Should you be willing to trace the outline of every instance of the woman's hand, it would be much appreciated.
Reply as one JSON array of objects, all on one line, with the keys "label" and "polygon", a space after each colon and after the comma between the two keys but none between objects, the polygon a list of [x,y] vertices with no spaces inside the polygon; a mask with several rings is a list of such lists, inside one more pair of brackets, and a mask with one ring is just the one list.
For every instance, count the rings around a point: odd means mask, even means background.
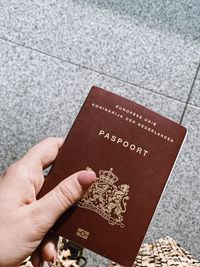
[{"label": "woman's hand", "polygon": [[50,165],[55,159],[63,143],[63,139],[51,137],[44,140],[32,148],[19,160],[10,166],[0,178],[0,267],[15,267],[32,254],[32,261],[35,266],[40,266],[43,260],[52,261],[55,259],[55,249],[54,242],[47,238],[43,239],[46,234],[60,216],[64,212],[77,201],[78,201],[85,191],[96,179],[95,173],[91,171],[80,171],[63,180],[60,184],[39,200],[35,200],[44,182],[43,169]]}]

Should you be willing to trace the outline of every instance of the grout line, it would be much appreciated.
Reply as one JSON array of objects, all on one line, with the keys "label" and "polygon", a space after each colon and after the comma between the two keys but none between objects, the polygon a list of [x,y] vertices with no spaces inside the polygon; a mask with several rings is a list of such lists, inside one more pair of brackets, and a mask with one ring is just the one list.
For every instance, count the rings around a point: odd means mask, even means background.
[{"label": "grout line", "polygon": [[182,100],[180,100],[170,96],[157,92],[152,89],[147,88],[137,84],[127,81],[118,78],[93,69],[85,66],[83,66],[77,63],[72,62],[68,60],[63,59],[57,56],[52,55],[48,53],[41,51],[37,49],[26,46],[15,42],[10,40],[3,37],[0,37],[1,40],[5,41],[18,46],[23,47],[28,49],[42,54],[53,58],[56,59],[57,59],[75,66],[80,67],[87,70],[106,76],[106,77],[114,79],[127,84],[138,87],[144,90],[146,90],[161,96],[166,97],[173,100],[180,102],[185,104],[186,102]]},{"label": "grout line", "polygon": [[[46,52],[41,51],[37,49],[29,47],[30,46],[23,45],[19,43],[15,42],[3,37],[0,37],[1,40],[5,41],[18,46],[20,47],[24,47],[25,48],[36,52],[47,56],[52,58],[57,59],[75,66],[91,71],[105,76],[127,84],[138,87],[142,89],[153,93],[159,95],[182,103],[187,105],[187,104],[189,100],[188,97],[186,102],[170,96],[166,95],[162,93],[157,92],[152,89],[144,87],[140,85],[115,77],[93,69],[65,59],[61,58],[58,56],[52,55]],[[190,92],[189,95],[190,97],[191,90],[190,88]],[[195,74],[195,78],[196,80],[196,76]],[[198,67],[199,69],[199,66]],[[185,112],[185,109],[184,110]],[[182,117],[181,118],[182,120]]]},{"label": "grout line", "polygon": [[187,106],[190,106],[194,108],[200,109],[200,106],[198,105],[188,103]]},{"label": "grout line", "polygon": [[191,86],[190,91],[188,95],[187,99],[182,115],[179,123],[182,124],[183,119],[185,115],[188,105],[194,106],[195,107],[199,107],[191,104],[189,104],[189,99],[190,101],[191,96],[194,86],[196,80],[200,67],[200,61],[197,68],[197,69],[195,73],[195,75]]}]

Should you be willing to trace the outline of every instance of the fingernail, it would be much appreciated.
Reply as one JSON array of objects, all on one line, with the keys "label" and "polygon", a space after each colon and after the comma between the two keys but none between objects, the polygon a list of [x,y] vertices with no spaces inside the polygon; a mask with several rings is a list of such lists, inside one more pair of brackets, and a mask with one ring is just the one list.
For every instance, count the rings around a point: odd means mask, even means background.
[{"label": "fingernail", "polygon": [[86,167],[86,171],[92,171],[93,173],[93,171],[90,167]]},{"label": "fingernail", "polygon": [[87,171],[84,171],[80,173],[79,174],[77,178],[78,181],[81,185],[83,189],[87,189],[90,185],[96,181],[96,175],[94,171],[90,170],[85,170]]}]

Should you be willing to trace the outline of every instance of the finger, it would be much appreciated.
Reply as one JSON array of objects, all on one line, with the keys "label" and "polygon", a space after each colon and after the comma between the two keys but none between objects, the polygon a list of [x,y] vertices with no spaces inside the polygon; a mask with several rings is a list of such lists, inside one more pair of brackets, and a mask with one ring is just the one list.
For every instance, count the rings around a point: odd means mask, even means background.
[{"label": "finger", "polygon": [[44,168],[51,164],[55,159],[57,155],[59,150],[63,144],[64,140],[63,138],[49,137],[32,147],[22,158],[8,168],[5,175],[12,178],[13,179],[18,181],[18,186],[20,181],[25,182],[31,182],[33,185],[37,194],[40,190],[42,186],[44,181],[43,168]]},{"label": "finger", "polygon": [[59,150],[63,144],[64,140],[63,138],[52,137],[48,137],[42,141],[31,148],[20,160],[21,161],[24,163],[28,164],[28,166],[37,166],[45,168],[46,167],[54,161],[57,155]]},{"label": "finger", "polygon": [[44,240],[42,242],[40,246],[40,252],[43,260],[49,262],[55,262],[57,253],[57,245],[59,237],[50,233],[48,233]]},{"label": "finger", "polygon": [[35,218],[34,224],[37,228],[41,235],[45,235],[47,231],[51,228],[58,218],[70,207],[77,202],[84,193],[86,189],[88,189],[91,184],[96,181],[96,174],[92,171],[80,171],[70,176],[64,180],[59,184],[51,191],[43,197],[37,201],[32,203],[30,209],[31,214],[34,214],[34,220]]}]

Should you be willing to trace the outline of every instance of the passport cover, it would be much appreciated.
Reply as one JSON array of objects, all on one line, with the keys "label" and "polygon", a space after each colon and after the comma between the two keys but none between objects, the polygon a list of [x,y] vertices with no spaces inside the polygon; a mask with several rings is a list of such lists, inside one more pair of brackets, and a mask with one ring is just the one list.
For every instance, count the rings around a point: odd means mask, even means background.
[{"label": "passport cover", "polygon": [[114,261],[125,266],[132,266],[168,178],[170,174],[187,131],[180,125],[143,106],[103,89],[96,87],[92,87],[50,171],[40,193],[39,198],[55,187],[59,182],[76,171],[85,169],[89,167],[97,173],[97,180],[89,189],[79,202],[63,214],[52,229],[53,232]]}]

